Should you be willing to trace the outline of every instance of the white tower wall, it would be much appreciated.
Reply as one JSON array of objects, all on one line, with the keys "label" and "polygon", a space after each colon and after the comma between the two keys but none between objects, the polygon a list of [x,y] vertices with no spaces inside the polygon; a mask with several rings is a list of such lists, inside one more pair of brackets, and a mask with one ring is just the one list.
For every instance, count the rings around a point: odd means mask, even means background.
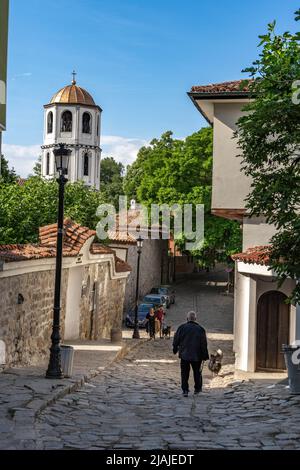
[{"label": "white tower wall", "polygon": [[[88,186],[93,187],[98,190],[100,189],[100,172],[101,152],[100,143],[101,121],[101,107],[88,105],[68,103],[53,103],[45,105],[44,120],[44,143],[42,147],[42,176],[48,180],[56,176],[55,164],[53,150],[59,143],[65,143],[72,152],[70,156],[68,174],[68,178],[70,182],[82,181]],[[62,126],[62,116],[65,111],[70,112],[72,116],[72,130],[66,131]],[[85,112],[90,116],[90,133],[83,132],[83,118]],[[53,113],[53,121],[52,132],[48,132],[48,119],[49,113]]]}]

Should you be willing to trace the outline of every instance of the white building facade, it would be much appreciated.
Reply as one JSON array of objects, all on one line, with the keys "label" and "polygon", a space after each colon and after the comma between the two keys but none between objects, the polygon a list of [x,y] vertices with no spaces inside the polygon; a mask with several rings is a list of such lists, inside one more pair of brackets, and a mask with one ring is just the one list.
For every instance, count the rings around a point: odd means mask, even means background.
[{"label": "white building facade", "polygon": [[42,148],[42,176],[47,179],[51,179],[56,175],[56,171],[53,150],[58,144],[64,143],[71,151],[67,178],[71,182],[83,181],[86,185],[94,188],[100,190],[100,175],[101,153],[100,143],[101,123],[101,116],[102,110],[99,106],[95,104],[94,100],[88,92],[76,84],[75,78],[73,78],[72,84],[63,88],[54,95],[49,104],[44,105],[44,142]]},{"label": "white building facade", "polygon": [[212,213],[218,216],[239,221],[243,235],[243,252],[233,256],[235,263],[234,335],[235,364],[237,369],[248,372],[263,371],[283,371],[285,367],[281,344],[290,344],[300,339],[300,308],[286,303],[295,286],[295,280],[288,279],[280,286],[275,273],[269,268],[269,258],[270,240],[276,232],[275,227],[267,223],[264,217],[248,217],[245,201],[251,189],[251,180],[242,172],[240,152],[235,135],[238,120],[243,114],[243,108],[250,98],[247,87],[243,87],[242,80],[237,81],[193,87],[189,95],[196,107],[214,129],[213,154],[213,172]]}]

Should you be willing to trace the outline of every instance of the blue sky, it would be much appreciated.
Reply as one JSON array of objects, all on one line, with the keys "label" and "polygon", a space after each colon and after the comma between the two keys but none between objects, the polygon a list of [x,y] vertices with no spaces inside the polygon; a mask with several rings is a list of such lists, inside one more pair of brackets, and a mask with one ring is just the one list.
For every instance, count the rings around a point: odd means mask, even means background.
[{"label": "blue sky", "polygon": [[103,109],[102,134],[102,144],[104,155],[111,154],[124,163],[132,162],[139,146],[168,130],[173,130],[176,137],[183,138],[206,124],[185,94],[192,85],[239,79],[243,68],[251,64],[258,54],[258,35],[264,33],[268,22],[277,19],[278,30],[296,29],[292,14],[299,6],[299,0],[254,0],[247,2],[232,0],[115,0],[11,0],[9,48],[8,106],[8,129],[3,138],[6,155],[19,173],[26,175],[30,170],[42,143],[43,121],[43,107],[57,90],[70,82],[72,69],[76,68],[78,84],[88,90]]}]

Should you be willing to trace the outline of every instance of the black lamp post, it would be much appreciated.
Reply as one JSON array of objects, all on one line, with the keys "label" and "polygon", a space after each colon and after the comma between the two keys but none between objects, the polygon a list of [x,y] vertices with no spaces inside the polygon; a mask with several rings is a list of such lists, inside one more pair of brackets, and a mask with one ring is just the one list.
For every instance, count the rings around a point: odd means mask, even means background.
[{"label": "black lamp post", "polygon": [[137,261],[137,269],[136,290],[136,295],[135,316],[135,321],[134,326],[133,339],[140,339],[139,329],[138,322],[138,310],[139,290],[139,286],[140,266],[140,258],[142,251],[143,244],[143,240],[141,236],[137,239],[137,252],[138,256]]},{"label": "black lamp post", "polygon": [[56,168],[59,175],[58,179],[59,187],[58,213],[57,236],[56,262],[55,285],[53,323],[51,339],[52,343],[50,350],[50,357],[46,378],[53,379],[60,379],[64,377],[61,369],[61,356],[60,343],[61,339],[60,332],[60,313],[61,307],[60,303],[61,289],[62,259],[63,249],[64,200],[64,195],[65,185],[68,181],[65,175],[67,174],[68,168],[69,158],[71,151],[66,148],[64,144],[59,144],[59,147],[53,151],[55,158]]}]

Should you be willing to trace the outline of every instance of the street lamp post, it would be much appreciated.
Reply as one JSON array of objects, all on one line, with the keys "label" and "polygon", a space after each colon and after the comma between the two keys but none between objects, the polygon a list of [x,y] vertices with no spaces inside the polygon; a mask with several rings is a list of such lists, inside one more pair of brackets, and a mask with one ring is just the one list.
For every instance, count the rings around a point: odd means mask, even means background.
[{"label": "street lamp post", "polygon": [[137,270],[136,289],[136,293],[135,314],[135,319],[134,326],[133,339],[140,339],[139,329],[138,322],[138,309],[139,291],[139,287],[140,267],[140,258],[142,251],[143,244],[143,240],[141,236],[137,239],[137,252],[138,256],[137,261]]},{"label": "street lamp post", "polygon": [[59,144],[59,147],[53,151],[55,158],[56,168],[59,175],[58,179],[59,187],[58,212],[57,235],[56,260],[55,287],[52,331],[51,340],[50,356],[48,368],[46,374],[46,378],[53,379],[60,379],[64,377],[61,369],[61,356],[60,343],[61,339],[60,332],[60,315],[61,307],[60,303],[61,289],[62,259],[63,249],[64,200],[64,195],[65,185],[68,181],[65,175],[67,174],[70,151],[65,146],[65,144]]}]

